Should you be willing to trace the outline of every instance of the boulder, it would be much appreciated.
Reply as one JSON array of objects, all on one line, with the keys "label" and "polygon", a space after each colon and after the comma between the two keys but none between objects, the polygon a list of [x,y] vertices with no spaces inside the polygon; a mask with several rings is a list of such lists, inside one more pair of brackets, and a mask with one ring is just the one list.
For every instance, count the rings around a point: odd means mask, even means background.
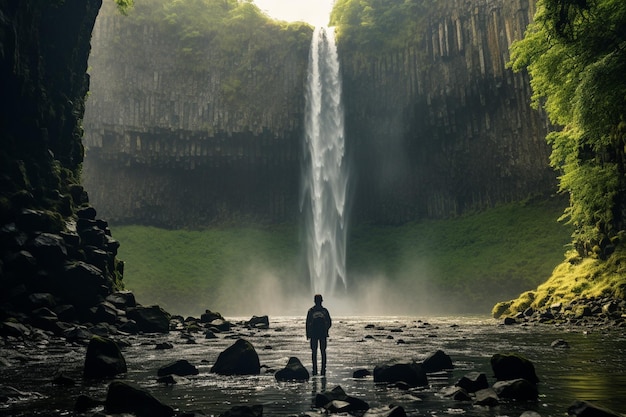
[{"label": "boulder", "polygon": [[220,332],[225,332],[230,331],[231,327],[231,323],[225,320],[221,319],[216,319],[208,323],[210,328],[216,330]]},{"label": "boulder", "polygon": [[491,388],[480,390],[475,393],[475,400],[474,404],[479,405],[490,406],[495,406],[499,404],[499,398],[496,392]]},{"label": "boulder", "polygon": [[147,333],[169,333],[169,325],[170,315],[158,305],[148,307],[138,306],[133,308],[129,308],[126,313],[127,317],[135,322],[139,331]]},{"label": "boulder", "polygon": [[365,411],[369,409],[369,404],[362,400],[354,397],[348,396],[340,386],[336,386],[333,390],[320,393],[317,394],[315,398],[315,407],[319,408],[323,408],[332,413],[339,413],[361,411]]},{"label": "boulder", "polygon": [[84,394],[82,394],[77,397],[74,407],[74,411],[78,413],[84,413],[91,409],[98,407],[104,404],[104,401],[97,400]]},{"label": "boulder", "polygon": [[428,385],[427,376],[420,364],[414,363],[397,364],[389,365],[385,364],[376,366],[373,373],[374,378],[374,382],[393,383],[404,382],[414,387],[419,386],[424,386]]},{"label": "boulder", "polygon": [[536,375],[534,365],[527,359],[520,355],[512,354],[496,354],[491,357],[490,363],[496,379],[500,381],[519,379],[524,379],[532,383],[536,383],[540,381]]},{"label": "boulder", "polygon": [[277,381],[305,381],[309,380],[309,374],[308,370],[304,367],[299,359],[295,357],[290,357],[286,366],[286,367],[276,372],[275,377]]},{"label": "boulder", "polygon": [[213,312],[207,309],[201,316],[199,320],[203,323],[209,323],[215,320],[219,319],[224,320],[224,317],[218,312]]},{"label": "boulder", "polygon": [[461,387],[457,386],[450,386],[444,388],[440,390],[440,394],[444,397],[453,399],[456,401],[470,401],[471,397],[467,391]]},{"label": "boulder", "polygon": [[133,414],[138,417],[169,417],[174,416],[174,412],[173,408],[162,403],[146,391],[122,381],[114,381],[109,385],[107,395],[105,402],[105,411],[110,414],[117,414],[128,413]]},{"label": "boulder", "polygon": [[216,373],[222,375],[256,375],[260,374],[260,364],[258,355],[252,344],[243,339],[238,339],[234,344],[219,354],[218,358],[211,370],[212,373]]},{"label": "boulder", "polygon": [[60,288],[60,294],[73,305],[80,308],[89,308],[99,303],[108,292],[107,281],[101,270],[92,265],[82,261],[70,263],[65,265],[62,278],[58,284]]},{"label": "boulder", "polygon": [[391,405],[387,407],[382,407],[375,409],[371,409],[366,412],[362,417],[406,417],[407,414],[402,406],[395,406]]},{"label": "boulder", "polygon": [[263,413],[263,405],[255,405],[253,406],[237,406],[233,407],[224,413],[219,415],[221,417],[262,417]]},{"label": "boulder", "polygon": [[464,389],[469,393],[473,393],[482,389],[485,389],[489,387],[489,385],[486,374],[478,372],[471,372],[466,374],[458,380],[455,385]]},{"label": "boulder", "polygon": [[136,302],[134,294],[130,291],[120,291],[111,294],[106,297],[106,301],[112,304],[119,309],[125,310],[132,307],[136,307]]},{"label": "boulder", "polygon": [[557,339],[551,343],[551,347],[553,348],[566,349],[570,348],[570,346],[568,342],[562,339]]},{"label": "boulder", "polygon": [[372,375],[372,374],[369,370],[365,369],[359,369],[355,371],[354,370],[352,377],[358,379],[367,377]]},{"label": "boulder", "polygon": [[530,382],[524,379],[516,379],[514,380],[498,381],[493,385],[493,389],[500,398],[528,401],[534,401],[538,399],[538,392],[536,384]]},{"label": "boulder", "polygon": [[624,417],[618,413],[613,411],[599,406],[587,401],[576,401],[567,409],[568,415],[579,417]]},{"label": "boulder", "polygon": [[253,316],[245,325],[251,328],[264,329],[268,329],[270,325],[269,321],[269,317],[266,315],[258,317],[259,316]]},{"label": "boulder", "polygon": [[429,373],[439,372],[444,370],[453,369],[453,364],[451,359],[449,355],[445,354],[442,350],[438,350],[430,355],[422,362],[422,368],[424,372]]},{"label": "boulder", "polygon": [[67,250],[64,239],[59,235],[48,233],[42,233],[27,243],[26,248],[37,260],[39,264],[51,267],[62,265],[67,255]]},{"label": "boulder", "polygon": [[88,344],[85,361],[84,370],[84,376],[87,378],[103,378],[112,377],[119,374],[127,372],[127,368],[125,360],[116,342],[110,339],[98,336],[93,336]]},{"label": "boulder", "polygon": [[196,375],[200,374],[197,368],[186,360],[179,360],[177,361],[162,367],[157,370],[157,376],[174,375],[183,376]]}]

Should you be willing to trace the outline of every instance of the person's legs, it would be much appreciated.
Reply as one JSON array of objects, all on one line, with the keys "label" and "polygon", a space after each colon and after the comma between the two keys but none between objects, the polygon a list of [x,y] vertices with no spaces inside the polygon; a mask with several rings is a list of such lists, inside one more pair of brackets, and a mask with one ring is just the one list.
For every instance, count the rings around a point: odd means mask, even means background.
[{"label": "person's legs", "polygon": [[314,376],[317,375],[317,350],[318,340],[320,339],[312,338],[310,340],[310,345],[312,353],[312,373]]},{"label": "person's legs", "polygon": [[323,339],[320,339],[321,362],[321,375],[325,375],[326,371],[326,364],[327,358],[326,354],[327,340],[326,338],[321,338]]}]

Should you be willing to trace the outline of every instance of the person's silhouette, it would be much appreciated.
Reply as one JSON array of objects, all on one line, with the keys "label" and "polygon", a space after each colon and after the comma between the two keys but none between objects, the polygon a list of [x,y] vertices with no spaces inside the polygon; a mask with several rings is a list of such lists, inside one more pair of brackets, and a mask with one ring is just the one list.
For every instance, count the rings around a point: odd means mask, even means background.
[{"label": "person's silhouette", "polygon": [[327,309],[322,306],[323,297],[319,294],[314,295],[314,306],[308,310],[306,321],[306,336],[308,341],[309,339],[312,352],[312,359],[313,367],[312,374],[317,375],[317,352],[318,344],[321,354],[321,374],[325,376],[326,368],[326,349],[327,345],[328,331],[332,324],[331,317]]}]

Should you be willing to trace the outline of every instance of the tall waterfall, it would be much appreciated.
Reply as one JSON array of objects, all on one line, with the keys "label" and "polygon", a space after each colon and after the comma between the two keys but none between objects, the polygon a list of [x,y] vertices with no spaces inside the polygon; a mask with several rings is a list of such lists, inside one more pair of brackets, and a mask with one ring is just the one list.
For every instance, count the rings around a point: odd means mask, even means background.
[{"label": "tall waterfall", "polygon": [[306,99],[305,141],[301,209],[304,213],[307,238],[307,258],[312,290],[316,293],[331,295],[338,289],[346,287],[346,200],[348,181],[348,171],[344,153],[344,119],[340,71],[333,29],[317,27],[314,32],[310,49],[307,80]]}]

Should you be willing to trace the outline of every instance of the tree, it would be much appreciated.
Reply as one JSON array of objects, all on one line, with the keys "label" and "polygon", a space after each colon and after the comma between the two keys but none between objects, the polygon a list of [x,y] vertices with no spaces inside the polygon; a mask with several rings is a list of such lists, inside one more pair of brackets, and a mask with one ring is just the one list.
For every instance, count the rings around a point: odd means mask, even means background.
[{"label": "tree", "polygon": [[534,105],[544,107],[551,121],[557,128],[546,137],[552,147],[551,164],[560,174],[560,191],[569,193],[570,203],[562,218],[574,225],[573,244],[581,256],[593,255],[602,258],[609,255],[624,233],[626,218],[626,76],[626,3],[622,0],[538,0],[534,21],[528,28],[524,38],[512,44],[510,65],[517,71],[527,69],[531,77]]}]

